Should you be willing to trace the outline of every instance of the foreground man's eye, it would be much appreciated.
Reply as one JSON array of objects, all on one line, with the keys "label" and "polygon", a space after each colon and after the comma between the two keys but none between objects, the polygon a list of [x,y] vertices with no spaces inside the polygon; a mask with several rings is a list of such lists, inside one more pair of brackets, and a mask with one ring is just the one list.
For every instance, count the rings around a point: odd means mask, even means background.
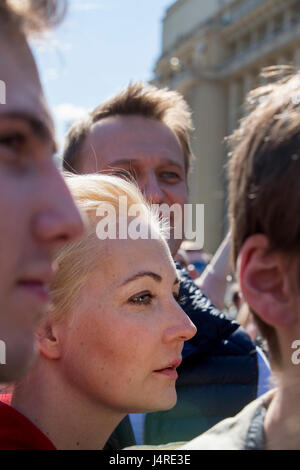
[{"label": "foreground man's eye", "polygon": [[18,150],[22,144],[23,146],[26,139],[25,136],[19,133],[12,133],[4,136],[0,136],[0,146],[8,148],[12,150]]}]

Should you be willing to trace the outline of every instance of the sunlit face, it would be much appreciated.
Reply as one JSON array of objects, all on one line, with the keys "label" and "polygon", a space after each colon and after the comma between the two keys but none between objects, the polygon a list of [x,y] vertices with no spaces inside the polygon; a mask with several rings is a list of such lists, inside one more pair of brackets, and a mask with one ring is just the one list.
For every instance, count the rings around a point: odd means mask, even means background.
[{"label": "sunlit face", "polygon": [[171,408],[176,402],[175,382],[177,377],[176,367],[179,365],[184,341],[194,336],[196,329],[176,301],[179,287],[177,275],[166,243],[160,240],[110,240],[102,243],[102,248],[98,256],[101,261],[99,268],[90,275],[80,295],[79,302],[73,309],[69,318],[58,326],[62,351],[61,360],[57,363],[63,380],[82,394],[84,400],[89,400],[119,413],[146,411]]},{"label": "sunlit face", "polygon": [[0,185],[1,191],[0,210],[0,339],[6,343],[6,365],[0,365],[0,381],[6,381],[18,378],[26,369],[32,360],[34,349],[34,328],[49,300],[49,295],[47,285],[53,275],[52,254],[56,247],[82,232],[82,223],[78,212],[66,187],[53,162],[54,143],[53,136],[53,125],[45,103],[38,75],[34,61],[25,39],[13,33],[4,32],[0,20],[0,78],[6,84],[6,104],[0,104]]},{"label": "sunlit face", "polygon": [[[104,119],[95,124],[86,140],[82,151],[81,172],[86,173],[114,169],[124,169],[133,175],[137,182],[139,187],[149,202],[155,204],[167,204],[171,206],[176,203],[183,207],[187,202],[187,189],[184,157],[182,148],[175,134],[165,125],[158,121],[140,116],[118,116]],[[170,239],[169,246],[172,254],[176,254],[182,239]],[[173,225],[173,219],[170,224]]]}]

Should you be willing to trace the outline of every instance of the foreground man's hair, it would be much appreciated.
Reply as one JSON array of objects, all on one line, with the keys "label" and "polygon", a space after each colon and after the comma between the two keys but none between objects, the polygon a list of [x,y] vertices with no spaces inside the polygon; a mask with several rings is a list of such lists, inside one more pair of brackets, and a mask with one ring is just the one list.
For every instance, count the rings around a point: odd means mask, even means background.
[{"label": "foreground man's hair", "polygon": [[35,33],[39,33],[51,28],[60,23],[64,16],[66,11],[66,0],[2,0],[0,6],[0,20],[7,28],[12,29],[16,32],[18,31],[27,36]]}]

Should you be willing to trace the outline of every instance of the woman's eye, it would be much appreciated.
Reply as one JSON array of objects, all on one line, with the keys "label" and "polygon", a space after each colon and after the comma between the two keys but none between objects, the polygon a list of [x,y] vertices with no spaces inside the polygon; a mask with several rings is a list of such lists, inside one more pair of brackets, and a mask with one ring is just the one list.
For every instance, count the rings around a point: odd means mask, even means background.
[{"label": "woman's eye", "polygon": [[154,297],[153,295],[148,292],[144,292],[146,293],[142,293],[133,297],[129,300],[130,302],[136,305],[149,305]]}]

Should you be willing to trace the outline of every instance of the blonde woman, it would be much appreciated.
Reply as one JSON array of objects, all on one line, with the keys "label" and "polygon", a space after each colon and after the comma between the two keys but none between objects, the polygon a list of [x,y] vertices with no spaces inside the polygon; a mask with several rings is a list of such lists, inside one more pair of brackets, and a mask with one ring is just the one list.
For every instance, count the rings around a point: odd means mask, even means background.
[{"label": "blonde woman", "polygon": [[[177,303],[179,280],[166,242],[157,217],[145,203],[141,194],[134,185],[116,176],[98,175],[68,176],[68,185],[86,220],[87,228],[84,238],[61,249],[57,255],[58,271],[52,284],[53,306],[39,326],[37,333],[38,358],[28,375],[16,387],[10,405],[0,405],[0,448],[79,449],[101,449],[114,429],[125,415],[131,412],[144,412],[172,408],[176,402],[175,384],[184,341],[194,337],[196,328]],[[147,239],[132,239],[139,232],[152,235]],[[138,216],[129,215],[138,207]],[[10,432],[5,424],[8,420]]]}]

